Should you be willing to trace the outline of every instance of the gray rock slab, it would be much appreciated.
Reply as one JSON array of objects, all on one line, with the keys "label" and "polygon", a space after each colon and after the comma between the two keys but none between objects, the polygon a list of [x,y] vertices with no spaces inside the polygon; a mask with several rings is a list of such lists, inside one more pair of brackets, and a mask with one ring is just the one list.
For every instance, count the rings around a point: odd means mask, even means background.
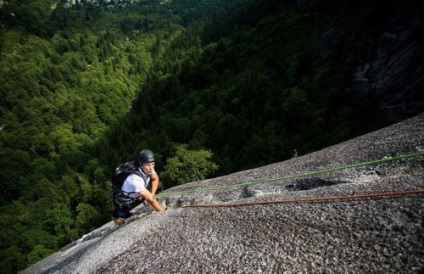
[{"label": "gray rock slab", "polygon": [[[199,182],[194,182],[167,190],[160,195],[160,202],[169,208],[163,213],[153,213],[149,207],[140,206],[134,210],[135,216],[121,227],[108,223],[25,270],[23,273],[421,273],[424,269],[424,194],[420,194],[308,202],[296,201],[288,203],[283,201],[417,190],[424,190],[424,113],[403,122],[359,137],[298,158]],[[384,159],[389,161],[336,170],[334,168]],[[391,160],[395,156],[413,154],[413,156]],[[213,207],[184,207],[199,204]],[[312,174],[308,176],[292,176],[307,173]]]}]

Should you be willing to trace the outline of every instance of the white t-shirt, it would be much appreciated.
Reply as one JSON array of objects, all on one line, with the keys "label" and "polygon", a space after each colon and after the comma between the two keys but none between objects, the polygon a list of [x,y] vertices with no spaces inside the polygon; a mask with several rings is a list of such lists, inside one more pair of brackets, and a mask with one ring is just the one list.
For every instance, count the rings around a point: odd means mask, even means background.
[{"label": "white t-shirt", "polygon": [[[124,192],[131,193],[127,196],[135,198],[139,197],[139,192],[147,189],[148,186],[150,182],[150,176],[142,171],[140,167],[139,170],[143,178],[134,174],[129,175],[126,179],[123,184],[122,189]],[[153,169],[152,173],[156,173]]]}]

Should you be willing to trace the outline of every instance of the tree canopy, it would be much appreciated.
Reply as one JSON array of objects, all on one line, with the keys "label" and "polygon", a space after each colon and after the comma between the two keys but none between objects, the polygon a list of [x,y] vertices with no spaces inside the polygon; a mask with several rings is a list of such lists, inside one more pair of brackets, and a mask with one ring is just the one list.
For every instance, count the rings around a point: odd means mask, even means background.
[{"label": "tree canopy", "polygon": [[119,5],[105,1],[82,1],[72,7],[59,0],[4,1],[0,9],[0,180],[1,186],[0,273],[15,273],[34,263],[91,230],[110,220],[110,174],[118,164],[136,158],[140,149],[149,148],[156,153],[158,171],[166,188],[284,160],[328,146],[374,129],[378,110],[375,93],[360,94],[350,88],[350,78],[357,62],[343,54],[343,48],[360,35],[370,39],[378,30],[378,23],[341,35],[333,45],[318,47],[318,41],[325,32],[350,19],[353,5],[361,5],[369,10],[380,4],[367,1],[312,1],[305,5],[293,0],[213,0],[133,1]]}]

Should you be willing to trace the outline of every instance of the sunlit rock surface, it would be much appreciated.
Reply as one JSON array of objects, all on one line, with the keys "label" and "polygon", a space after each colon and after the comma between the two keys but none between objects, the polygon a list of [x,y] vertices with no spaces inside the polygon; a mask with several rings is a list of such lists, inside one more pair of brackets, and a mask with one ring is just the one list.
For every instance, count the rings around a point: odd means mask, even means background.
[{"label": "sunlit rock surface", "polygon": [[[376,193],[387,193],[416,190],[424,190],[424,114],[395,125],[295,159],[200,182],[195,182],[165,191],[160,196],[160,201],[169,208],[165,213],[152,213],[148,207],[135,208],[135,216],[119,228],[111,222],[87,235],[26,270],[22,273],[422,273],[424,269],[424,194],[413,194],[388,197],[363,198],[314,202],[304,201],[285,203],[280,201]],[[218,205],[226,204],[234,206],[220,207],[184,207],[197,204]],[[404,158],[392,158],[400,155],[410,155]],[[387,162],[368,162],[383,159]],[[356,163],[359,167],[348,167]]]}]

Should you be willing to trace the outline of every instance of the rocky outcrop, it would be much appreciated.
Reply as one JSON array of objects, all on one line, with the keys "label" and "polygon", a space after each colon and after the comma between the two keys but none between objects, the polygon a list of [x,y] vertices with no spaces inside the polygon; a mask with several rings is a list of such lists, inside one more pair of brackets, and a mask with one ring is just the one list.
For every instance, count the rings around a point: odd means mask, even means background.
[{"label": "rocky outcrop", "polygon": [[[424,107],[424,96],[422,90],[424,83],[424,65],[423,22],[422,18],[423,6],[421,2],[416,0],[390,0],[388,1],[347,1],[346,6],[351,8],[344,22],[336,25],[322,34],[316,45],[317,50],[321,52],[323,56],[332,51],[340,58],[345,60],[346,66],[353,69],[350,88],[361,93],[367,93],[374,96],[379,105],[380,116],[378,122],[380,126],[386,126],[400,121],[423,111]],[[311,9],[320,8],[319,4],[326,1],[314,1],[301,1],[318,6]]]},{"label": "rocky outcrop", "polygon": [[395,121],[412,114],[418,110],[424,108],[424,97],[421,90],[424,85],[423,40],[423,25],[421,12],[414,3],[415,1],[400,1],[395,5],[381,24],[378,35],[376,40],[362,41],[362,46],[367,45],[367,49],[363,51],[359,57],[362,57],[353,80],[357,89],[362,92],[376,91],[379,98],[380,108],[385,114],[387,122]]},{"label": "rocky outcrop", "polygon": [[[161,193],[160,200],[169,207],[164,213],[152,213],[149,208],[140,206],[134,210],[135,216],[119,228],[111,222],[27,269],[22,273],[421,273],[424,269],[424,192],[412,194],[403,191],[424,191],[424,113],[409,120],[322,150],[287,161],[208,180],[183,185]],[[398,192],[399,196],[351,197],[355,195]],[[324,200],[314,201],[309,199],[346,196],[351,196],[346,199]],[[186,207],[200,204],[213,205],[216,207]]]}]

